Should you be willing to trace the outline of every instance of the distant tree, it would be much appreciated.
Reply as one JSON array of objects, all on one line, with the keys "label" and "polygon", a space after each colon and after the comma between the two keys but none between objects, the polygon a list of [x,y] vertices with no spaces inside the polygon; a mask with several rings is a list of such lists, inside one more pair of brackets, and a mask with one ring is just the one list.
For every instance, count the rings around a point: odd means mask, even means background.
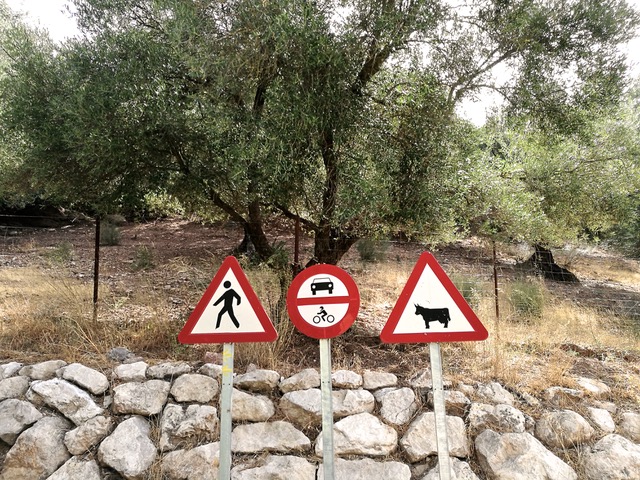
[{"label": "distant tree", "polygon": [[620,106],[603,110],[591,110],[590,114],[585,114],[582,127],[575,133],[557,132],[553,133],[521,118],[511,122],[503,116],[502,122],[495,119],[485,129],[488,136],[474,163],[470,193],[470,206],[477,209],[475,214],[468,214],[475,232],[496,240],[525,240],[536,247],[532,262],[542,269],[546,267],[556,269],[545,273],[551,276],[560,271],[555,267],[550,247],[581,239],[594,240],[615,228],[633,221],[637,212],[637,200],[640,189],[640,139],[638,135],[639,115],[633,106],[633,93],[629,93]]}]

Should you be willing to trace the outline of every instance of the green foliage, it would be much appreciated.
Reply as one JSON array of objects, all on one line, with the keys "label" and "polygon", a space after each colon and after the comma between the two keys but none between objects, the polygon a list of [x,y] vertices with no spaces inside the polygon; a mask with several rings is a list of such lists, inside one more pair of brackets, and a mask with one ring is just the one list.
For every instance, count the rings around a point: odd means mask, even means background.
[{"label": "green foliage", "polygon": [[[273,1],[189,2],[173,0],[74,0],[79,26],[87,34],[60,45],[14,21],[1,35],[7,60],[0,84],[0,118],[5,145],[12,145],[11,179],[0,185],[25,184],[25,188],[95,212],[144,212],[147,195],[161,191],[178,201],[161,207],[222,213],[245,227],[262,262],[277,253],[265,232],[266,211],[298,219],[315,238],[314,255],[318,261],[334,263],[359,239],[398,230],[433,242],[453,237],[461,226],[508,238],[544,236],[559,226],[555,206],[575,196],[583,182],[567,175],[554,185],[557,173],[567,169],[574,153],[561,145],[550,152],[529,141],[512,140],[515,149],[534,158],[519,165],[517,154],[504,163],[472,150],[475,129],[455,117],[460,102],[493,87],[510,100],[509,115],[527,115],[530,124],[572,135],[582,134],[594,108],[614,104],[624,82],[618,45],[630,37],[639,19],[624,1],[469,2],[463,10],[425,0],[382,2],[277,0]],[[514,73],[498,85],[492,72],[504,64]],[[575,234],[581,211],[567,223]],[[545,171],[543,158],[561,158]]]},{"label": "green foliage", "polygon": [[143,270],[147,270],[151,269],[155,267],[153,251],[149,247],[145,245],[141,245],[136,247],[132,264],[132,269],[135,271]]},{"label": "green foliage", "polygon": [[359,240],[356,244],[356,248],[359,254],[360,260],[364,262],[378,262],[383,261],[386,257],[386,252],[388,245],[386,242],[368,238]]},{"label": "green foliage", "polygon": [[115,224],[108,221],[102,221],[100,225],[100,245],[109,246],[116,246],[120,244],[121,238],[121,233],[119,227]]},{"label": "green foliage", "polygon": [[534,281],[516,281],[510,285],[508,296],[510,304],[512,305],[517,315],[524,320],[528,320],[542,317],[546,300],[544,288],[540,282]]},{"label": "green foliage", "polygon": [[51,249],[47,250],[44,254],[45,258],[46,258],[53,263],[60,265],[64,265],[72,261],[74,253],[74,247],[72,243],[64,241],[58,244]]},{"label": "green foliage", "polygon": [[452,274],[451,280],[467,302],[472,308],[476,308],[479,304],[484,287],[483,282],[469,275],[459,274]]}]

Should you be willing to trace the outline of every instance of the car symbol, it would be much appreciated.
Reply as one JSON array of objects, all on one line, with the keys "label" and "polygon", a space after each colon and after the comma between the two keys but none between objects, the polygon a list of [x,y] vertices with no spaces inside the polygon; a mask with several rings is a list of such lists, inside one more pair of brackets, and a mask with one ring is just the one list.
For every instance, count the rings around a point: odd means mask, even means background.
[{"label": "car symbol", "polygon": [[320,290],[327,290],[330,295],[333,291],[333,283],[331,279],[327,277],[319,277],[313,279],[311,286],[311,291],[313,295],[316,295],[316,292]]}]

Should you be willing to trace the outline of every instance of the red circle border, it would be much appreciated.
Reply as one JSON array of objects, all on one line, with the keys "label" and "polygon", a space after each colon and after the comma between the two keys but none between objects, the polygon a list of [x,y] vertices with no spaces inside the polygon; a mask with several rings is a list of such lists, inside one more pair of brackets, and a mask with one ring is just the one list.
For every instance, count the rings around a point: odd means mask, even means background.
[{"label": "red circle border", "polygon": [[[299,331],[312,338],[319,339],[327,339],[336,337],[342,334],[348,330],[356,319],[359,310],[360,302],[360,295],[356,284],[352,277],[344,270],[334,265],[326,264],[317,264],[305,269],[294,278],[288,290],[287,297],[287,310],[291,320]],[[343,318],[332,325],[328,327],[317,327],[312,325],[305,320],[299,312],[297,302],[298,298],[297,296],[304,282],[311,277],[321,274],[331,275],[342,281],[347,290],[349,299],[347,311]]]}]

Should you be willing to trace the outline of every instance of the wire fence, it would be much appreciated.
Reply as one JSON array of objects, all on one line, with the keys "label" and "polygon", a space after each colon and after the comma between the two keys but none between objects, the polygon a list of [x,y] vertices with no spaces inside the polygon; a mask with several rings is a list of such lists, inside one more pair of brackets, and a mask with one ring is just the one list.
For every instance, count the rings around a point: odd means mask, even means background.
[{"label": "wire fence", "polygon": [[[577,282],[566,282],[554,280],[543,280],[531,274],[530,265],[524,265],[532,252],[524,249],[515,251],[513,246],[500,245],[495,252],[490,244],[464,243],[451,247],[443,247],[434,253],[457,287],[472,307],[482,304],[494,315],[507,320],[514,315],[536,315],[550,297],[560,301],[568,302],[580,308],[590,309],[603,319],[615,318],[620,323],[635,330],[640,330],[640,294],[638,262],[629,261],[616,273],[613,257],[587,255],[586,261],[594,271],[594,266],[600,265],[602,272],[591,276],[584,273],[580,265],[576,265]],[[63,233],[64,227],[60,227],[60,217],[40,216],[0,215],[0,267],[24,265],[28,256],[34,252],[24,248],[26,243],[43,231]],[[396,262],[417,260],[421,246],[416,246],[414,251],[407,251],[408,242],[384,242],[384,252],[370,261]],[[351,256],[361,260],[365,255],[361,249],[353,249]],[[96,239],[87,231],[85,241],[89,245]],[[34,227],[33,222],[41,222]]]}]

